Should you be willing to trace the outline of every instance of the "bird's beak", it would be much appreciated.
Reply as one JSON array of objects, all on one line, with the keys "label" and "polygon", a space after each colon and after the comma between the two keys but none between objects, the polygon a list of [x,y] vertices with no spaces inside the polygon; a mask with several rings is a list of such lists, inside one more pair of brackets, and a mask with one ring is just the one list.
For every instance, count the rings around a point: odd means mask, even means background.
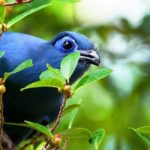
[{"label": "bird's beak", "polygon": [[100,57],[98,53],[94,50],[87,50],[85,51],[81,50],[80,53],[80,60],[82,61],[86,61],[94,65],[95,65],[99,66],[100,62]]}]

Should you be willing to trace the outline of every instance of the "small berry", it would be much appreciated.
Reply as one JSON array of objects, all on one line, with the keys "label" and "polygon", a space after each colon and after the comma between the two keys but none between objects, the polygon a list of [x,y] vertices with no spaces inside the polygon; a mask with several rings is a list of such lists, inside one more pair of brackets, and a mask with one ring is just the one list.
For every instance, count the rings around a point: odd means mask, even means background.
[{"label": "small berry", "polygon": [[71,86],[69,85],[65,85],[64,88],[65,93],[66,92],[70,92],[71,90]]},{"label": "small berry", "polygon": [[6,87],[4,85],[0,85],[0,94],[1,94],[5,93],[6,89]]},{"label": "small berry", "polygon": [[60,134],[56,134],[55,136],[54,134],[54,139],[53,143],[56,145],[60,145],[62,140],[62,136]]},{"label": "small berry", "polygon": [[23,0],[16,0],[17,3],[23,3]]}]

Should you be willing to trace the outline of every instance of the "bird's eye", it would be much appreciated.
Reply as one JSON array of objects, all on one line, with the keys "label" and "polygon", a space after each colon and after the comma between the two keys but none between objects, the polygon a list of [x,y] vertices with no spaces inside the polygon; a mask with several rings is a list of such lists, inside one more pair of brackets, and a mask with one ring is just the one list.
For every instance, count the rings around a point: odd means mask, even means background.
[{"label": "bird's eye", "polygon": [[73,48],[73,43],[68,40],[66,40],[65,42],[64,40],[63,47],[65,50],[69,50]]},{"label": "bird's eye", "polygon": [[66,53],[71,52],[77,49],[78,47],[78,46],[75,40],[68,36],[66,36],[56,41],[55,45],[54,45],[56,49],[57,49]]}]

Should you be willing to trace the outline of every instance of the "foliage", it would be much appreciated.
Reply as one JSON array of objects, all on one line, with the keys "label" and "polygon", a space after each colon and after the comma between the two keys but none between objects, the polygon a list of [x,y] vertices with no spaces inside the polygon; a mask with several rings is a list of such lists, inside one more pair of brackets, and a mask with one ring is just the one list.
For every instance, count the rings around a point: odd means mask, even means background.
[{"label": "foliage", "polygon": [[141,141],[145,144],[147,148],[150,148],[150,126],[143,126],[145,127],[140,127],[136,129],[132,128],[129,128]]},{"label": "foliage", "polygon": [[[147,12],[139,23],[135,26],[128,20],[124,18],[116,19],[112,23],[98,24],[91,26],[83,23],[76,15],[76,5],[68,4],[69,0],[65,3],[57,2],[53,1],[52,5],[34,14],[19,22],[10,28],[10,30],[28,33],[44,38],[48,40],[57,33],[64,30],[74,30],[85,34],[93,40],[96,45],[100,46],[100,52],[102,59],[102,64],[107,67],[113,69],[113,72],[110,77],[100,81],[98,81],[89,86],[88,85],[75,93],[77,98],[69,100],[68,105],[75,105],[76,107],[63,116],[62,121],[57,131],[58,132],[63,130],[62,135],[66,137],[71,134],[78,133],[77,130],[73,130],[73,128],[81,127],[86,128],[91,131],[100,128],[98,127],[105,128],[106,132],[105,138],[101,144],[101,149],[105,150],[109,149],[116,150],[116,149],[123,150],[123,149],[130,150],[134,149],[136,150],[147,149],[143,141],[143,135],[147,140],[147,136],[137,129],[142,126],[149,125],[150,123],[150,111],[149,107],[150,103],[150,85],[150,72],[149,67],[150,63],[149,59],[150,43],[149,37],[150,29],[149,31],[150,16]],[[6,23],[18,14],[19,15],[24,12],[50,2],[47,0],[36,0],[32,3],[28,4],[12,8],[12,9],[5,19]],[[86,140],[90,138],[89,134],[86,138],[78,139],[79,136],[76,138],[70,138],[68,145],[68,150],[85,149],[92,149]],[[73,121],[71,132],[65,130],[68,126],[69,123],[72,118],[72,113],[78,110],[77,115]],[[44,76],[51,76],[51,75],[48,69]],[[77,105],[82,96],[82,101],[79,108]],[[88,73],[95,72],[93,67]],[[131,132],[127,130],[129,127],[133,127]],[[83,133],[79,135],[86,135],[89,132]],[[117,46],[114,44],[117,37]],[[4,14],[0,13],[2,19]],[[40,80],[44,79],[42,74]],[[109,11],[109,4],[107,9]],[[62,75],[61,77],[60,77],[63,82]],[[69,136],[73,137],[73,135]]]},{"label": "foliage", "polygon": [[[49,69],[41,73],[40,78],[42,80],[34,82],[26,86],[25,88],[21,89],[21,91],[32,88],[47,87],[51,87],[64,89],[67,83],[67,85],[69,84],[69,80],[75,69],[77,65],[79,60],[80,54],[79,52],[75,52],[65,57],[62,61],[60,66],[61,66],[60,70],[52,68],[50,65],[47,65],[48,68]],[[77,85],[77,87],[81,87],[85,85],[103,78],[107,76],[111,73],[111,71],[107,69],[101,69],[102,71],[99,70],[96,72],[88,74],[85,77],[81,78],[81,79]],[[40,124],[28,121],[25,121],[25,124],[21,123],[22,124],[12,123],[6,123],[9,125],[15,125],[27,127],[31,128],[41,133],[49,138],[50,138],[51,141],[53,141],[54,136],[50,130],[46,127]],[[83,128],[82,130],[87,131],[89,132],[91,136],[89,138],[90,143],[93,144],[94,144],[95,150],[98,150],[101,142],[103,138],[105,133],[104,129],[100,129],[92,133],[86,129]],[[79,107],[81,105],[77,104],[75,104],[67,107],[64,111],[63,115],[68,113],[73,110]],[[73,123],[76,113],[77,112],[74,112],[71,120],[68,126],[68,130],[69,128],[71,133],[72,132],[72,128],[71,127]],[[17,67],[14,72],[17,70],[18,71],[20,67]],[[74,136],[73,133],[72,136]],[[23,66],[25,65],[20,65]]]},{"label": "foliage", "polygon": [[0,58],[2,58],[5,53],[4,51],[0,51]]},{"label": "foliage", "polygon": [[27,60],[25,61],[18,66],[11,72],[5,72],[4,74],[4,78],[5,80],[10,76],[13,74],[17,73],[25,69],[33,66],[32,60]]}]

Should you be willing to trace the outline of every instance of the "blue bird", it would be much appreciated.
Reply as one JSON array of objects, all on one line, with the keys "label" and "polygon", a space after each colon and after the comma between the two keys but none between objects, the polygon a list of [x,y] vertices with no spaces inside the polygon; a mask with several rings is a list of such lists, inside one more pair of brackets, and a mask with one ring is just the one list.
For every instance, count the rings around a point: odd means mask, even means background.
[{"label": "blue bird", "polygon": [[[46,66],[47,63],[53,67],[59,69],[60,67],[60,63],[65,56],[76,51],[80,51],[80,59],[76,69],[74,73],[71,78],[72,83],[82,76],[86,70],[92,65],[90,64],[99,65],[100,61],[100,58],[94,46],[87,37],[79,33],[66,31],[58,34],[55,38],[50,41],[47,41],[30,35],[19,33],[11,32],[7,32],[3,34],[0,38],[0,50],[5,51],[5,55],[0,59],[0,77],[3,77],[4,72],[10,72],[20,64],[28,59],[32,59],[34,66],[26,69],[9,77],[6,83],[7,92],[4,95],[4,116],[6,122],[13,122],[20,123],[26,120],[40,123],[47,124],[53,121],[57,116],[61,103],[62,103],[63,95],[59,93],[56,89],[52,88],[44,88],[30,89],[20,93],[20,89],[33,82],[39,80],[39,76],[43,71],[47,69]],[[7,133],[16,145],[22,140],[30,136],[33,131],[27,128],[12,126],[5,125],[4,128]]]}]

